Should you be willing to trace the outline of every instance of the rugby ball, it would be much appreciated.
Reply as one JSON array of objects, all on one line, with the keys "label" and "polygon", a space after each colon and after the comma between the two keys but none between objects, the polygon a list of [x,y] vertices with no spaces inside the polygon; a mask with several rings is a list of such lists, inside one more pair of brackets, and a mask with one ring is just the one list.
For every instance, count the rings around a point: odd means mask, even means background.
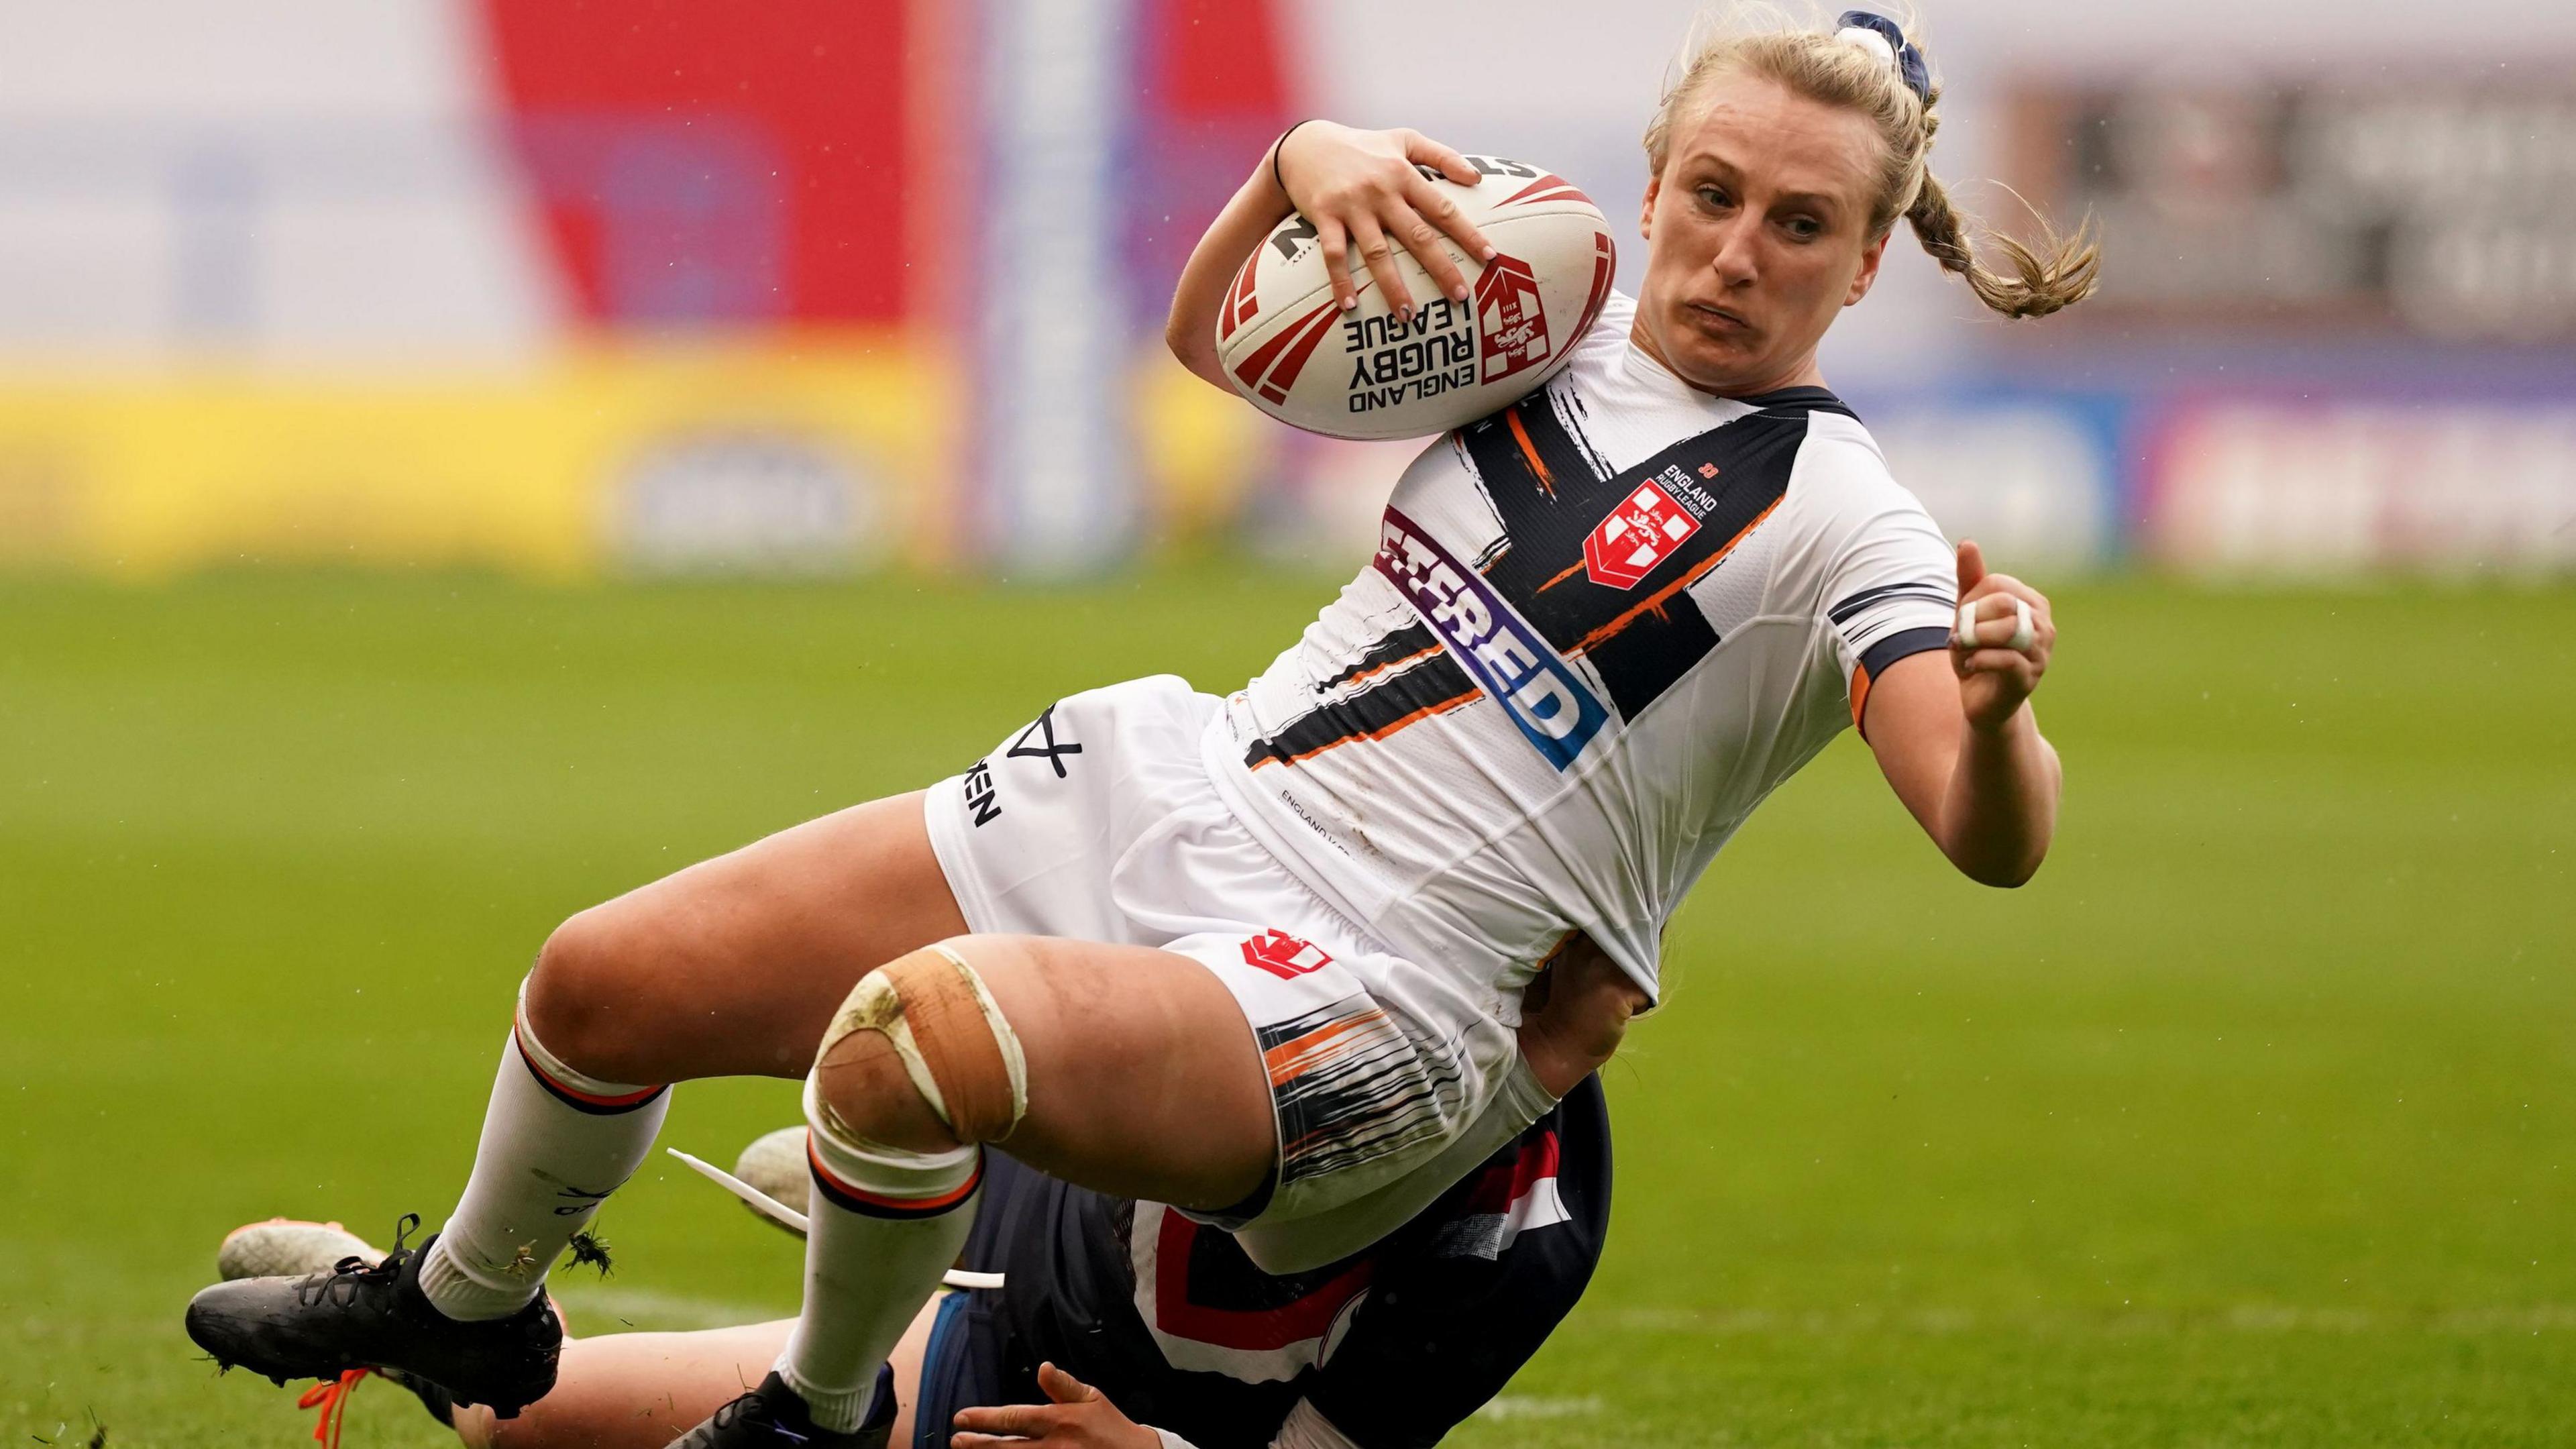
[{"label": "rugby ball", "polygon": [[1469,156],[1480,180],[1470,187],[1424,173],[1450,194],[1499,255],[1480,263],[1445,236],[1441,242],[1469,282],[1472,298],[1461,304],[1442,295],[1417,260],[1399,247],[1396,262],[1417,306],[1410,321],[1399,318],[1354,248],[1348,264],[1359,285],[1357,308],[1344,312],[1336,306],[1314,224],[1293,214],[1238,269],[1219,311],[1216,342],[1221,365],[1236,390],[1264,412],[1301,429],[1349,439],[1391,439],[1435,435],[1500,410],[1536,389],[1564,365],[1610,293],[1616,254],[1607,220],[1585,193],[1541,167],[1496,157]]}]

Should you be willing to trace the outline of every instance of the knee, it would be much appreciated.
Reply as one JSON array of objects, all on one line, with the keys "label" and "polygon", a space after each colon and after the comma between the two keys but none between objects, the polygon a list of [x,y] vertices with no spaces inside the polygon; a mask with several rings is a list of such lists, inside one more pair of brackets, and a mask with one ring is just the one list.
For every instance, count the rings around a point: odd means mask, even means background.
[{"label": "knee", "polygon": [[842,1138],[927,1154],[1006,1138],[1026,1110],[1026,1070],[1018,1040],[973,963],[990,963],[1018,946],[992,938],[961,937],[904,956],[863,978],[837,1012],[818,1053],[811,1083],[817,1125]]},{"label": "knee", "polygon": [[606,1081],[648,1083],[660,1080],[639,1048],[633,1011],[634,954],[608,907],[596,907],[567,919],[548,936],[527,979],[524,1009],[527,1029],[560,1061],[582,1073]]}]

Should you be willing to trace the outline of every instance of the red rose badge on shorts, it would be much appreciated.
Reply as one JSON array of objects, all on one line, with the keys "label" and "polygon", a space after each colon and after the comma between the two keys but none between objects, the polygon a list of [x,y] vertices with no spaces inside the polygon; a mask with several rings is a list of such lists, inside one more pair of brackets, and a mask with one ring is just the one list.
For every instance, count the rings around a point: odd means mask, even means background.
[{"label": "red rose badge on shorts", "polygon": [[1291,980],[1321,969],[1334,961],[1329,954],[1308,942],[1273,928],[1261,935],[1247,939],[1241,948],[1245,962],[1285,980]]},{"label": "red rose badge on shorts", "polygon": [[1473,285],[1481,359],[1481,381],[1488,383],[1546,362],[1552,351],[1538,284],[1527,262],[1505,255],[1497,255],[1486,266]]},{"label": "red rose badge on shorts", "polygon": [[1700,522],[1659,483],[1650,479],[1621,501],[1584,540],[1585,572],[1597,584],[1624,590],[1634,588],[1656,566],[1699,530]]}]

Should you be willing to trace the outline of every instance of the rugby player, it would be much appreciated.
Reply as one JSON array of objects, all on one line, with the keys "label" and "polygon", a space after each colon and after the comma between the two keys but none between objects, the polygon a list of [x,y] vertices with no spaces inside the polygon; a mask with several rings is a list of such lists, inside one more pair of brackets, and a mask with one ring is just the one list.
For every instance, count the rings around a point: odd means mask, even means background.
[{"label": "rugby player", "polygon": [[[463,1199],[425,1247],[315,1293],[289,1277],[217,1285],[189,1306],[191,1335],[220,1360],[293,1377],[391,1365],[509,1416],[552,1386],[561,1332],[540,1291],[545,1270],[649,1149],[675,1080],[731,1074],[803,1075],[815,1200],[801,1313],[772,1375],[678,1443],[883,1446],[895,1411],[878,1370],[969,1235],[987,1142],[1048,1175],[1226,1228],[1266,1272],[1300,1272],[1352,1254],[1412,1217],[1612,1052],[1628,1013],[1654,1000],[1662,928],[1748,813],[1846,726],[1858,727],[1895,793],[1946,857],[1977,882],[2015,886],[2038,869],[2055,828],[2061,771],[2029,705],[2057,638],[2046,598],[1947,541],[1819,371],[1816,349],[1839,310],[1865,299],[1897,221],[1991,310],[2035,317],[2089,293],[2096,256],[2079,237],[1979,243],[1926,165],[1939,102],[1924,57],[1892,20],[1851,11],[1834,27],[1723,32],[1696,47],[1647,128],[1646,265],[1636,298],[1613,297],[1543,390],[1428,447],[1394,487],[1375,557],[1266,673],[1225,699],[1155,676],[1062,699],[955,779],[798,826],[572,917],[547,940],[522,988]],[[1176,289],[1168,338],[1182,362],[1214,383],[1214,316],[1240,263],[1292,209],[1314,223],[1325,252],[1410,308],[1393,249],[1410,248],[1444,293],[1468,295],[1441,237],[1483,258],[1485,241],[1416,166],[1472,180],[1460,154],[1410,131],[1367,132],[1316,121],[1282,136],[1203,236]],[[1596,949],[1581,1049],[1545,1068],[1520,1010],[1526,991]],[[1656,539],[1601,559],[1591,539]]]},{"label": "rugby player", "polygon": [[[983,1445],[1008,1435],[1069,1449],[1221,1449],[1351,1443],[1379,1449],[1429,1446],[1496,1395],[1582,1294],[1606,1236],[1611,1181],[1608,1122],[1597,1078],[1590,1079],[1406,1226],[1354,1258],[1299,1275],[1264,1275],[1228,1236],[1159,1206],[1070,1188],[993,1154],[962,1266],[1003,1275],[1002,1287],[951,1293],[925,1306],[894,1350],[885,1378],[899,1404],[891,1442],[916,1449]],[[691,1333],[629,1333],[567,1341],[554,1390],[514,1421],[451,1406],[435,1386],[410,1385],[471,1449],[654,1449],[767,1374],[793,1325],[786,1321]],[[381,1258],[360,1241],[313,1223],[247,1227],[227,1240],[227,1263],[256,1259],[261,1272],[300,1267],[325,1279],[339,1257]],[[335,1430],[347,1390],[306,1397]],[[808,1205],[801,1183],[759,1183],[794,1208]],[[254,1234],[305,1258],[292,1266]]]}]

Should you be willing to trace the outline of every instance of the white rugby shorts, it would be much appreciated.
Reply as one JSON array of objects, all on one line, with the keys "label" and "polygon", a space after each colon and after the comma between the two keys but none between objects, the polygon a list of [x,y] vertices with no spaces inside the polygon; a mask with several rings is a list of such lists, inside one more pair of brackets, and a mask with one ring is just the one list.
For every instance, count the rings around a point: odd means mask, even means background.
[{"label": "white rugby shorts", "polygon": [[1342,1207],[1439,1156],[1507,1084],[1519,1059],[1515,1032],[1319,898],[1252,838],[1216,793],[1201,762],[1200,737],[1221,702],[1173,676],[1150,676],[1060,700],[966,771],[931,788],[925,805],[931,843],[971,931],[1064,937],[1161,948],[1198,960],[1225,983],[1248,1019],[1269,1071],[1280,1147],[1271,1184],[1228,1214],[1192,1214],[1223,1227],[1290,1223]]}]

